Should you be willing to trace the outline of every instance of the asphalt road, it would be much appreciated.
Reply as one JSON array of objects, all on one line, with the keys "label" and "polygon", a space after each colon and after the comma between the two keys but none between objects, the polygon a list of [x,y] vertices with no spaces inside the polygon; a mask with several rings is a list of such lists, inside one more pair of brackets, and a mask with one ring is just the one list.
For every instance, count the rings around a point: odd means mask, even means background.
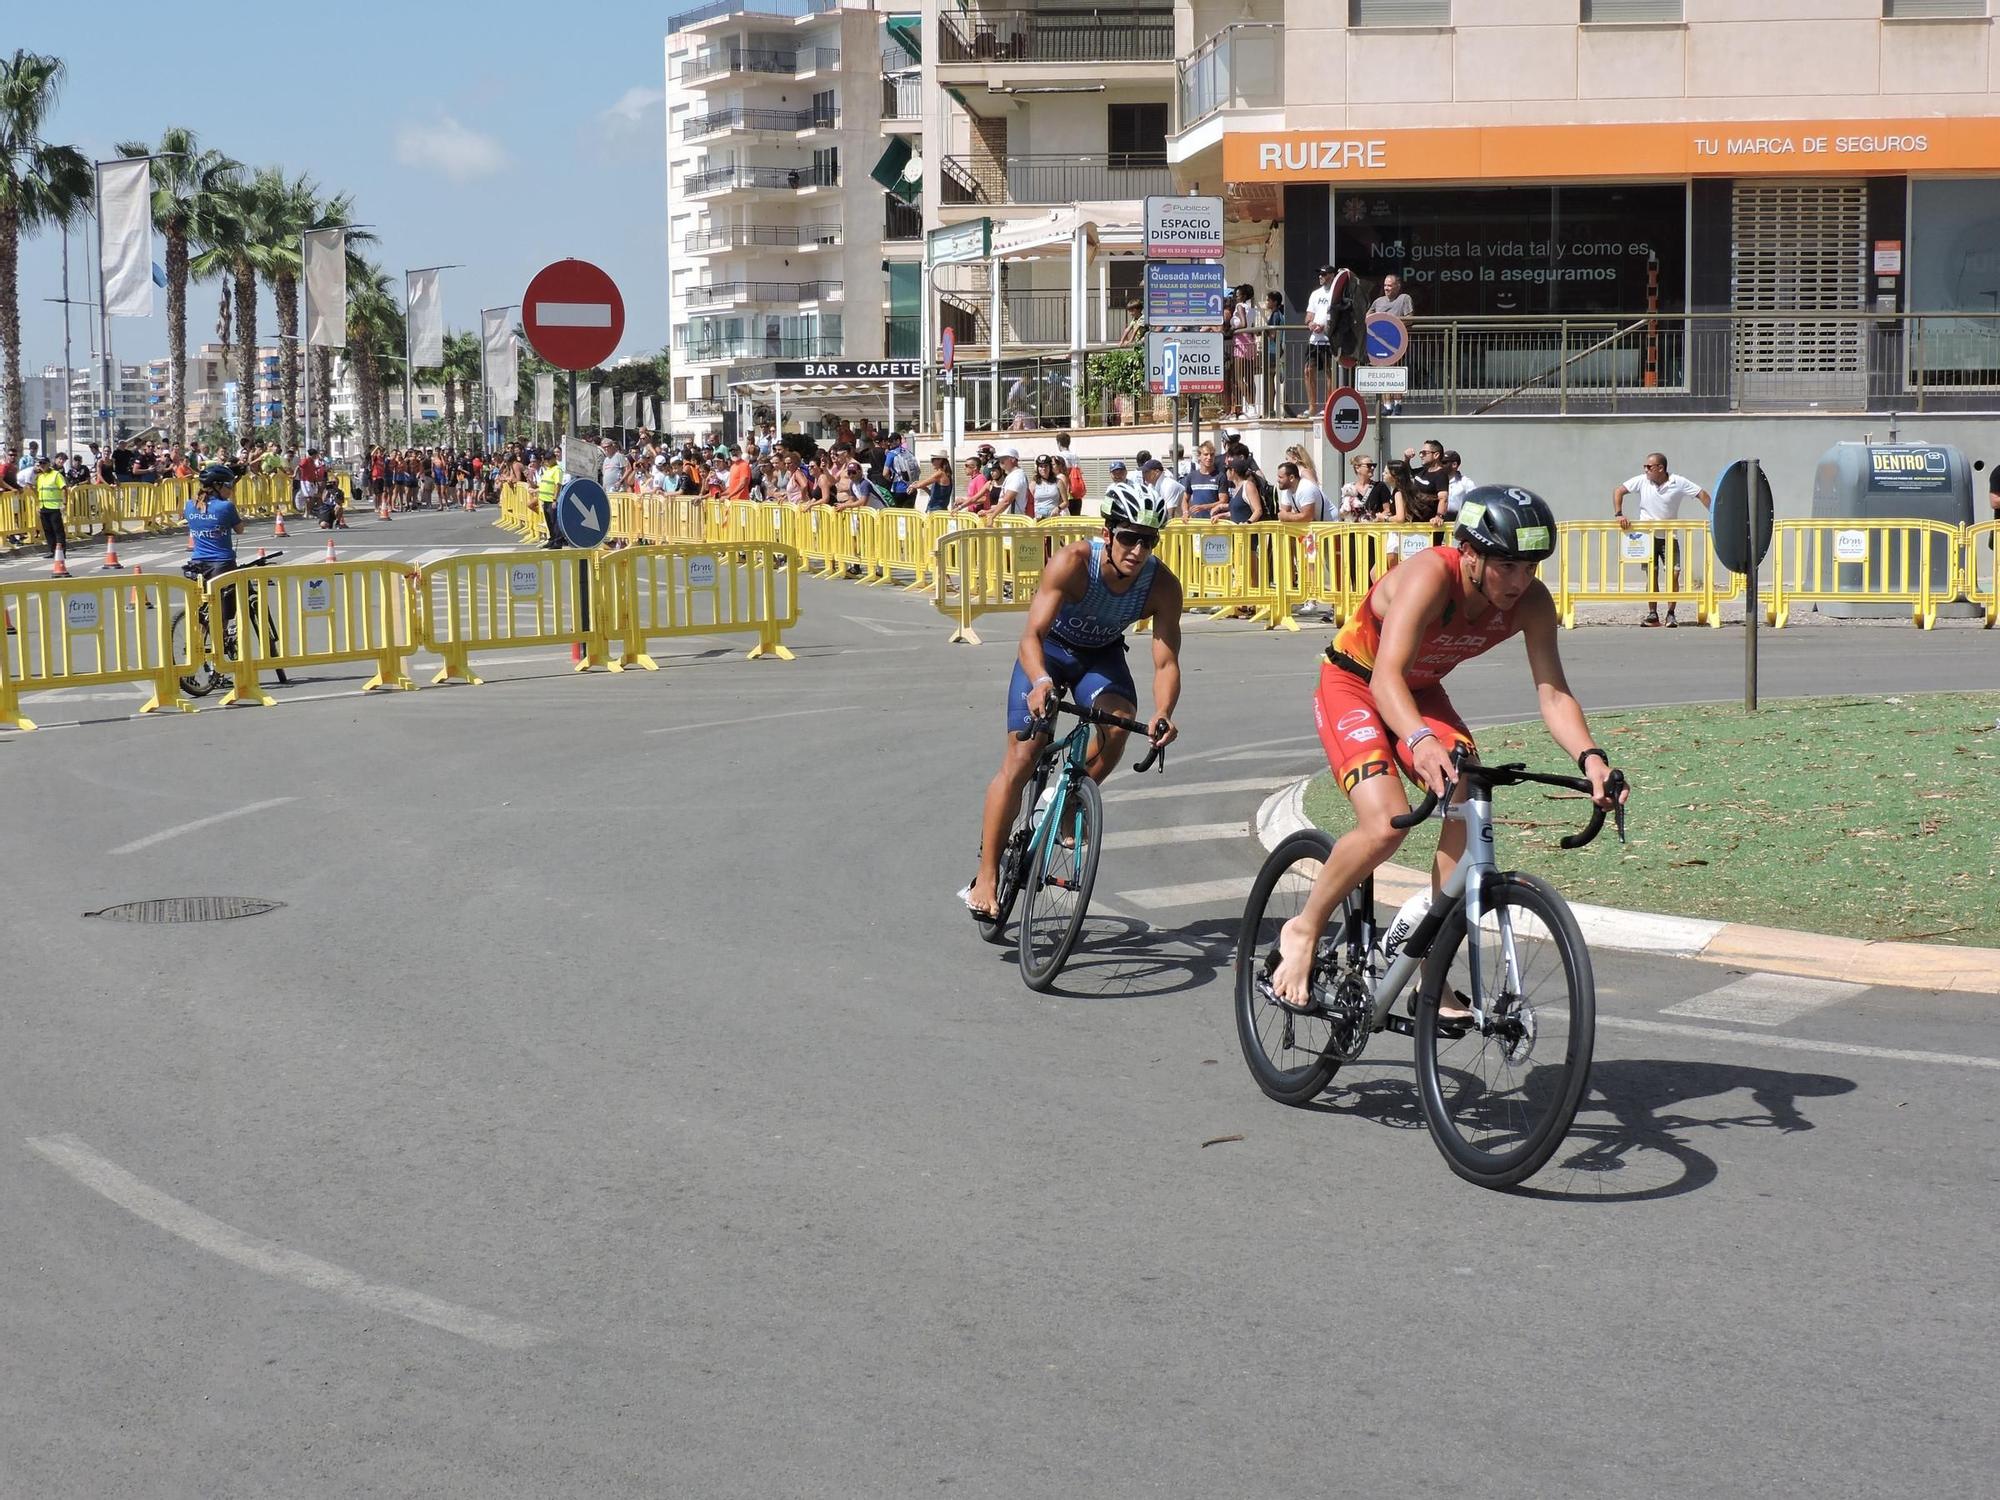
[{"label": "asphalt road", "polygon": [[[1183,739],[1164,778],[1115,777],[1097,917],[1057,996],[1027,993],[1007,952],[980,943],[952,894],[970,873],[977,799],[997,757],[1012,620],[965,649],[921,596],[809,582],[794,664],[742,661],[748,643],[684,642],[656,674],[573,676],[554,652],[481,667],[488,684],[359,699],[360,673],[320,673],[262,708],[137,721],[120,699],[35,702],[41,733],[0,736],[9,796],[0,1117],[0,1495],[1262,1496],[1306,1492],[1522,1495],[1992,1493],[2000,1321],[1986,1271],[1997,1221],[1996,998],[1838,990],[1773,1025],[1721,1019],[1753,976],[1711,965],[1601,953],[1595,1087],[1568,1148],[1519,1195],[1484,1193],[1449,1175],[1416,1114],[1406,1043],[1386,1035],[1314,1110],[1266,1102],[1237,1054],[1226,967],[1242,890],[1263,852],[1241,829],[1270,789],[1314,766],[1308,693],[1320,638],[1202,622],[1189,629]],[[1970,687],[1995,680],[1993,636],[1867,625],[1768,635],[1766,694]],[[1596,706],[1740,695],[1738,632],[1583,629],[1563,641],[1577,689]],[[80,914],[138,898],[227,893],[284,902],[268,915],[206,926],[113,924]],[[501,545],[482,517],[360,522],[342,552]],[[1531,700],[1512,649],[1453,678],[1469,716],[1514,716]]]}]

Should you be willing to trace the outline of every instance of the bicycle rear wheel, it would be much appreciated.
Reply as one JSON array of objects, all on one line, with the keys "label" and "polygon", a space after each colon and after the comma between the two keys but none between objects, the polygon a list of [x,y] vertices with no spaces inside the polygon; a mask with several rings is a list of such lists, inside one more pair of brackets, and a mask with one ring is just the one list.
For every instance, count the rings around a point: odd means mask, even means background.
[{"label": "bicycle rear wheel", "polygon": [[1073,950],[1083,927],[1098,862],[1102,827],[1101,797],[1096,783],[1087,776],[1077,776],[1060,791],[1047,816],[1052,824],[1037,855],[1031,854],[1023,890],[1025,901],[1018,939],[1018,957],[1024,982],[1034,991],[1049,990]]},{"label": "bicycle rear wheel", "polygon": [[[1298,1012],[1269,994],[1267,979],[1277,960],[1279,930],[1302,911],[1318,869],[1332,851],[1333,837],[1319,829],[1306,829],[1287,837],[1267,857],[1252,888],[1239,929],[1235,967],[1235,1010],[1239,1042],[1252,1075],[1266,1096],[1285,1104],[1302,1105],[1318,1097],[1340,1066],[1332,1019],[1325,1014]],[[1347,898],[1328,926],[1335,941],[1342,940],[1362,898],[1358,891]],[[1321,991],[1327,939],[1323,938],[1313,980],[1315,991]]]},{"label": "bicycle rear wheel", "polygon": [[[1561,1145],[1587,1088],[1594,1041],[1594,981],[1588,950],[1568,905],[1554,888],[1536,877],[1514,871],[1491,880],[1485,895],[1476,990],[1463,905],[1444,923],[1428,956],[1414,1017],[1416,1067],[1422,1109],[1434,1140],[1455,1174],[1493,1189],[1515,1186],[1541,1168]],[[1478,995],[1495,1020],[1488,1034],[1469,1028],[1461,1035],[1441,1034],[1436,1015],[1441,1002],[1455,995]],[[1511,985],[1506,957],[1509,939],[1515,958]]]},{"label": "bicycle rear wheel", "polygon": [[1033,832],[1035,801],[1042,782],[1032,778],[1022,794],[1021,807],[1002,852],[996,889],[996,918],[989,922],[975,915],[974,919],[983,940],[998,945],[1005,941],[1008,921],[1022,888],[1027,848]]}]

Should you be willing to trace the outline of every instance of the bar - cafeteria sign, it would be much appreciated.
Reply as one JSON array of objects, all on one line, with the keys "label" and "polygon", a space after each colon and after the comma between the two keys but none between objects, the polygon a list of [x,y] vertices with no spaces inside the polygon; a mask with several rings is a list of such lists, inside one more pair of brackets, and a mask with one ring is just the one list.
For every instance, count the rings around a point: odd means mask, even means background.
[{"label": "bar - cafeteria sign", "polygon": [[1542,125],[1447,128],[1229,133],[1224,138],[1224,175],[1233,182],[1379,182],[1668,178],[1689,176],[1828,175],[1890,171],[1990,170],[2000,158],[2000,117],[1979,117],[1828,121],[1684,122],[1655,125]]}]

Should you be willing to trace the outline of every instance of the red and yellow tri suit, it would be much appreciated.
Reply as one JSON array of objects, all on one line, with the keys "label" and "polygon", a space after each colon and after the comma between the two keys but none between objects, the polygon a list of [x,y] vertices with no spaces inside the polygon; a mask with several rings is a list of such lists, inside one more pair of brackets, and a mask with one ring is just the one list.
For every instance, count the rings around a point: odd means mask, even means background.
[{"label": "red and yellow tri suit", "polygon": [[1409,775],[1408,753],[1382,720],[1368,681],[1380,649],[1383,620],[1376,595],[1386,580],[1415,568],[1442,569],[1448,582],[1448,601],[1440,619],[1426,629],[1404,676],[1424,721],[1448,749],[1473,748],[1473,738],[1440,686],[1441,679],[1456,666],[1493,648],[1519,631],[1518,610],[1491,610],[1475,624],[1460,619],[1469,591],[1462,578],[1459,549],[1440,545],[1407,560],[1373,584],[1358,610],[1341,628],[1322,668],[1315,698],[1315,722],[1325,753],[1345,792],[1351,792],[1363,780],[1389,773],[1392,762]]}]

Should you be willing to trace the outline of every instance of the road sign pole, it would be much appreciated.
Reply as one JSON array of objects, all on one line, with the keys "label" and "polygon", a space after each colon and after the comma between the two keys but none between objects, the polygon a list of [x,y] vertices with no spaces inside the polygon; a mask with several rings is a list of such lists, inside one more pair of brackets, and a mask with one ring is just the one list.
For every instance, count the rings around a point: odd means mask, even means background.
[{"label": "road sign pole", "polygon": [[1745,556],[1748,561],[1745,574],[1746,619],[1745,692],[1744,705],[1747,712],[1756,712],[1758,705],[1758,584],[1759,556],[1757,548],[1757,497],[1761,491],[1761,463],[1753,457],[1747,464],[1747,491],[1750,502],[1745,504],[1746,545]]}]

